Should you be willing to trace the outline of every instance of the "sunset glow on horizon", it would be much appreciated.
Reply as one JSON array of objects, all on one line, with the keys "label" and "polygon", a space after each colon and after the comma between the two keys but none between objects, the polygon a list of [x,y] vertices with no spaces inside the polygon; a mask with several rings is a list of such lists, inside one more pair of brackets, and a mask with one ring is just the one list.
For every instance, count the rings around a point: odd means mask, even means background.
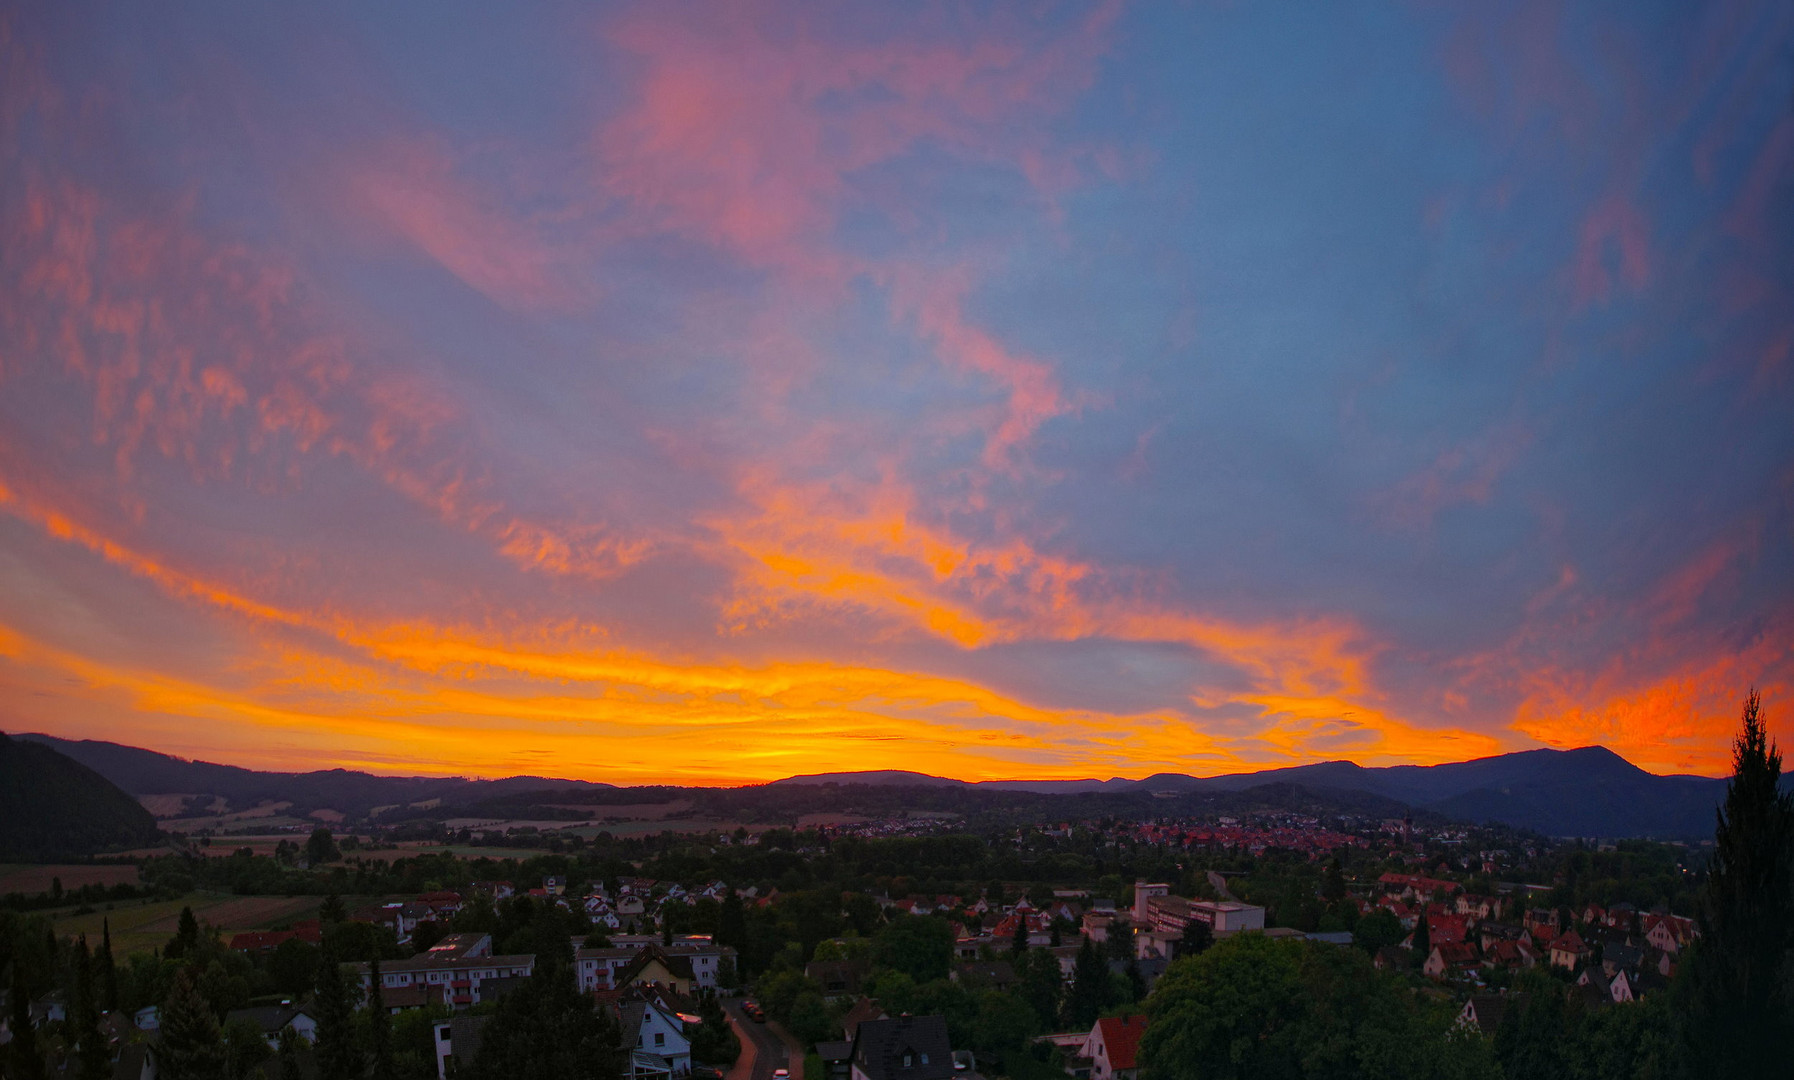
[{"label": "sunset glow on horizon", "polygon": [[833,770],[904,769],[970,780],[1228,773],[1338,759],[1389,766],[1601,743],[1649,771],[1724,774],[1744,693],[1759,688],[1773,736],[1794,745],[1794,27],[1788,4],[1521,5],[1503,12],[1142,3],[913,7],[756,4],[183,6],[168,11],[25,3],[0,18],[0,729],[109,741],[252,768],[727,785]]}]

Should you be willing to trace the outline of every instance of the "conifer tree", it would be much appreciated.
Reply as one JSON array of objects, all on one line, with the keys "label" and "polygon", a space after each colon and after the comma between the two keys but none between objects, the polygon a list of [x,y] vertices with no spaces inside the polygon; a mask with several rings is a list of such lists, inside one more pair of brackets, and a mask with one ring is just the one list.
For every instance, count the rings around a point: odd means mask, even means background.
[{"label": "conifer tree", "polygon": [[118,1010],[118,987],[116,967],[110,940],[109,919],[102,918],[102,944],[95,957],[100,987],[100,996],[102,1008],[108,1013]]},{"label": "conifer tree", "polygon": [[1011,949],[1013,953],[1018,954],[1024,953],[1028,947],[1028,930],[1025,917],[1019,913],[1015,914],[1016,924],[1012,937]]},{"label": "conifer tree", "polygon": [[384,1005],[379,961],[375,957],[370,966],[371,986],[368,1003],[369,1011],[369,1051],[371,1062],[370,1080],[395,1080],[395,1071],[392,1040],[391,1019]]},{"label": "conifer tree", "polygon": [[186,967],[175,976],[161,1010],[156,1060],[158,1080],[226,1080],[226,1051],[217,1020],[211,1008],[200,993],[192,969]]},{"label": "conifer tree", "polygon": [[1699,916],[1702,935],[1686,962],[1685,1046],[1692,1062],[1716,1076],[1768,1076],[1787,1069],[1787,1033],[1794,1030],[1794,821],[1794,795],[1778,792],[1782,761],[1779,748],[1768,741],[1759,694],[1753,688],[1744,704],[1740,732],[1734,742],[1734,771],[1717,822],[1714,851]]},{"label": "conifer tree", "polygon": [[12,1036],[10,1043],[0,1049],[0,1059],[8,1063],[7,1075],[18,1080],[43,1080],[45,1073],[44,1064],[36,1045],[36,1033],[30,1021],[30,995],[24,982],[21,964],[16,958],[12,965],[12,974],[9,994],[11,1010],[9,1025]]},{"label": "conifer tree", "polygon": [[99,1026],[99,1014],[94,966],[84,935],[80,935],[74,951],[74,992],[70,1017],[71,1036],[74,1041],[80,1080],[108,1080],[111,1070],[109,1049]]},{"label": "conifer tree", "polygon": [[317,1029],[314,1049],[320,1080],[358,1080],[363,1071],[363,1062],[353,1028],[353,1007],[352,992],[344,976],[335,951],[327,947],[319,965],[315,995]]}]

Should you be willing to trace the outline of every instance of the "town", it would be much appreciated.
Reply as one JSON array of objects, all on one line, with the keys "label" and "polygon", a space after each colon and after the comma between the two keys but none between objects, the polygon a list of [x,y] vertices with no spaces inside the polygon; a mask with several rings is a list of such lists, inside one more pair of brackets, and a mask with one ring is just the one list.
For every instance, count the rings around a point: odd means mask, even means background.
[{"label": "town", "polygon": [[[46,1076],[102,1076],[145,1080],[193,1075],[277,1079],[370,1075],[413,1080],[515,1074],[564,1053],[589,1053],[606,1075],[632,1078],[906,1080],[953,1075],[1133,1080],[1179,983],[1179,960],[1276,950],[1298,969],[1291,991],[1363,994],[1372,985],[1395,1007],[1384,1018],[1418,1054],[1453,1058],[1472,1075],[1499,1075],[1502,1024],[1557,1024],[1569,1008],[1589,1035],[1658,1022],[1681,955],[1699,938],[1691,907],[1701,853],[1671,844],[1556,841],[1510,829],[1357,815],[1273,811],[1233,816],[1067,819],[970,836],[953,819],[900,817],[791,828],[597,837],[509,857],[384,849],[380,830],[338,836],[317,827],[260,855],[223,834],[193,837],[184,851],[144,861],[140,889],[88,887],[66,896],[10,897],[0,925],[12,951],[6,1038],[15,1048],[26,1026]],[[255,893],[258,885],[314,898],[310,916],[230,934],[183,907],[172,936],[125,955],[111,936],[137,905],[171,904],[193,887]],[[586,1029],[585,1051],[545,1050]],[[467,838],[513,845],[538,832]]]}]

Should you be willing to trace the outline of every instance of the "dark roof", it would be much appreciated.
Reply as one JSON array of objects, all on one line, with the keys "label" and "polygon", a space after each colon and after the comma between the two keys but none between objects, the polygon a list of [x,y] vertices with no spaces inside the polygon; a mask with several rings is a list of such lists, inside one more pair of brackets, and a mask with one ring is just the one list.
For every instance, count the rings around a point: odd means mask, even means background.
[{"label": "dark roof", "polygon": [[992,984],[1000,988],[1013,984],[1016,979],[1014,968],[1008,961],[994,960],[969,962],[959,965],[956,974],[959,979]]},{"label": "dark roof", "polygon": [[310,1016],[305,1010],[288,1006],[264,1006],[230,1011],[225,1018],[226,1024],[238,1019],[246,1019],[255,1024],[266,1034],[273,1035],[277,1034],[290,1024],[296,1018],[302,1015]]},{"label": "dark roof", "polygon": [[939,1015],[863,1021],[855,1034],[852,1059],[854,1066],[871,1080],[951,1080],[954,1074],[950,1043],[945,1019]]},{"label": "dark roof", "polygon": [[830,1062],[847,1061],[851,1059],[853,1047],[852,1041],[823,1041],[815,1044],[817,1054],[825,1063]]},{"label": "dark roof", "polygon": [[1500,1025],[1508,1005],[1508,999],[1499,995],[1476,994],[1471,996],[1467,1004],[1479,1031],[1492,1035]]}]

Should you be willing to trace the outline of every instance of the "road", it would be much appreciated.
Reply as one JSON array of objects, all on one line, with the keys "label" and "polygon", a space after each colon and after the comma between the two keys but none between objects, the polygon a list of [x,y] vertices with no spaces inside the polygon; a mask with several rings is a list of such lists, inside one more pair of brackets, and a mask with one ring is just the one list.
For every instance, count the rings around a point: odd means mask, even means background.
[{"label": "road", "polygon": [[730,1080],[771,1080],[774,1070],[780,1068],[790,1068],[786,1046],[766,1025],[749,1019],[741,1010],[740,1001],[724,1001],[724,1008],[743,1043],[743,1057],[753,1054],[752,1066],[739,1078],[731,1071]]}]

